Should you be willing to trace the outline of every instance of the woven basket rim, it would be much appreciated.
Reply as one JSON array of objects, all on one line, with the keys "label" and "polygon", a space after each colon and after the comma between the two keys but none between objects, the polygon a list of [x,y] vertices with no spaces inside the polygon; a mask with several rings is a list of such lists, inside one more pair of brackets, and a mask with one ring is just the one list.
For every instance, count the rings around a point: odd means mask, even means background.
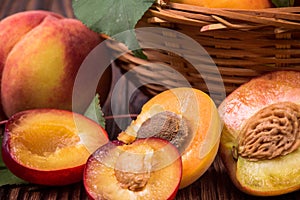
[{"label": "woven basket rim", "polygon": [[248,9],[228,8],[212,8],[200,6],[193,5],[182,3],[170,2],[170,0],[157,0],[153,5],[154,7],[158,6],[162,8],[169,8],[186,10],[193,11],[218,11],[224,10],[236,12],[259,12],[257,13],[264,12],[289,12],[287,13],[299,12],[300,6],[282,7],[275,7],[256,9]]},{"label": "woven basket rim", "polygon": [[[208,8],[176,3],[169,3],[164,5],[158,4],[153,4],[138,23],[136,28],[151,27],[162,27],[153,38],[147,40],[146,44],[156,43],[158,38],[163,37],[162,42],[154,49],[143,49],[147,59],[143,59],[135,56],[125,45],[107,37],[112,42],[108,44],[110,48],[119,52],[128,52],[121,55],[118,59],[118,63],[123,70],[127,71],[131,70],[135,72],[136,79],[143,83],[153,82],[153,80],[157,80],[157,84],[151,84],[147,85],[147,92],[154,94],[160,92],[164,89],[161,85],[173,86],[174,87],[181,84],[180,80],[175,80],[166,77],[171,76],[168,70],[163,70],[159,67],[154,69],[150,67],[157,64],[157,66],[163,65],[179,72],[195,87],[207,92],[207,86],[203,81],[204,79],[209,81],[212,85],[212,93],[217,103],[223,100],[220,89],[219,83],[224,83],[226,93],[230,93],[240,85],[248,81],[251,77],[255,77],[261,74],[280,69],[289,70],[300,70],[300,7],[278,8],[271,8],[255,10],[237,9]],[[184,53],[194,51],[194,46],[190,45],[185,45],[182,41],[182,37],[164,30],[164,28],[175,30],[190,37],[203,46],[209,54],[217,66],[222,78],[217,77],[206,63],[201,63],[201,67],[193,65],[180,55],[162,49],[174,49],[179,50]],[[199,74],[195,67],[203,72]],[[141,68],[136,66],[144,66]]]},{"label": "woven basket rim", "polygon": [[[300,29],[300,7],[269,8],[261,9],[253,9],[249,10],[245,9],[212,8],[209,8],[178,3],[169,2],[169,3],[161,5],[162,4],[154,4],[149,10],[154,17],[151,19],[153,24],[156,19],[158,23],[162,23],[164,20],[169,21],[176,23],[185,23],[190,22],[191,25],[200,26],[215,24],[220,24],[224,26],[221,28],[247,28],[247,29],[260,27],[263,26],[272,26],[280,28],[291,29]],[[230,22],[234,21],[235,23]]]}]

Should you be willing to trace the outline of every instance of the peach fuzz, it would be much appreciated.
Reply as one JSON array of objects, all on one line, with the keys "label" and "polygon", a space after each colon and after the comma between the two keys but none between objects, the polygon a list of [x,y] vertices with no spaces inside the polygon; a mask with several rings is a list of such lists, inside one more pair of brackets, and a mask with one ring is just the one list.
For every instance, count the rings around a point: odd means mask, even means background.
[{"label": "peach fuzz", "polygon": [[[33,13],[29,15],[24,13],[25,14],[17,14],[21,17],[8,17],[0,21],[0,77],[1,79],[2,75],[3,69],[5,65],[6,59],[8,55],[14,46],[23,36],[25,34],[35,27],[36,26],[41,23],[41,22],[46,16],[51,15],[58,18],[62,18],[63,17],[59,15],[51,12],[45,11],[30,11]],[[4,112],[1,106],[0,107],[0,113],[1,119],[5,119],[6,117]],[[1,100],[0,98],[0,105],[1,105]]]},{"label": "peach fuzz", "polygon": [[[65,18],[55,13],[44,11],[24,11],[10,16],[4,19],[0,23],[0,33],[1,37],[0,58],[1,62],[0,66],[3,71],[1,85],[1,100],[5,114],[9,117],[15,113],[24,110],[36,108],[51,108],[71,110],[73,84],[78,70],[81,64],[90,51],[99,44],[102,40],[98,34],[90,30],[78,20],[69,18]],[[104,83],[109,87],[110,79]],[[100,95],[106,96],[104,93]]]}]

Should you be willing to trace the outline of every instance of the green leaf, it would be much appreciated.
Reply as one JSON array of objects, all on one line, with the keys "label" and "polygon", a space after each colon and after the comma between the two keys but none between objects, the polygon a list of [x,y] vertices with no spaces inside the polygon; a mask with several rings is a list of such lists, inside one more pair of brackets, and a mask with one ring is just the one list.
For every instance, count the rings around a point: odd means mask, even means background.
[{"label": "green leaf", "polygon": [[0,186],[6,185],[23,184],[28,184],[27,182],[17,177],[7,169],[1,169],[0,172]]},{"label": "green leaf", "polygon": [[93,120],[100,125],[105,129],[105,122],[104,115],[103,113],[100,105],[99,94],[96,94],[92,101],[91,102],[89,106],[83,115]]},{"label": "green leaf", "polygon": [[294,0],[272,0],[272,3],[277,7],[290,7],[294,6]]},{"label": "green leaf", "polygon": [[[3,161],[1,151],[0,152],[0,170],[4,168],[6,168],[6,167]],[[0,150],[2,147],[3,135],[0,135]]]},{"label": "green leaf", "polygon": [[[73,9],[75,16],[87,26],[91,29],[96,32],[105,34],[115,39],[120,42],[124,43],[130,50],[135,50],[140,49],[134,30],[137,23],[142,17],[147,10],[152,6],[155,0],[116,0],[118,1],[110,0],[73,0],[72,3]],[[146,56],[141,51],[137,52],[133,52],[140,57]],[[125,31],[130,31],[120,35],[116,37],[117,34],[124,32]]]}]

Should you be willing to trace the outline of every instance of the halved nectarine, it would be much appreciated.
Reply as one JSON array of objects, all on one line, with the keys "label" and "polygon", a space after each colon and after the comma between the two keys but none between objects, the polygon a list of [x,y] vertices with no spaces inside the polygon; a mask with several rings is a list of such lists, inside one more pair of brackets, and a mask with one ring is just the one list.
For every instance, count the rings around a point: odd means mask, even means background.
[{"label": "halved nectarine", "polygon": [[82,180],[83,172],[86,161],[93,151],[108,142],[108,136],[105,130],[95,122],[81,115],[69,111],[50,109],[38,109],[20,112],[12,116],[6,124],[5,129],[2,147],[2,154],[3,160],[10,171],[20,178],[32,183],[47,185],[64,185],[74,183]]},{"label": "halved nectarine", "polygon": [[143,105],[142,110],[135,121],[132,122],[125,131],[119,134],[118,139],[125,143],[130,143],[138,138],[155,137],[159,137],[168,140],[178,148],[182,155],[183,169],[183,174],[180,186],[180,188],[186,187],[195,181],[207,170],[214,160],[218,150],[221,131],[221,123],[220,123],[218,111],[212,99],[205,93],[196,89],[183,87],[181,88],[176,88],[165,91],[155,96]]},{"label": "halved nectarine", "polygon": [[153,200],[170,199],[174,199],[178,190],[182,173],[182,167],[181,158],[179,153],[175,146],[170,143],[166,140],[155,138],[149,138],[145,139],[139,139],[129,145],[111,142],[101,147],[91,155],[87,162],[84,174],[84,185],[87,192],[92,199],[104,199],[117,200],[122,199],[126,200],[137,199]]},{"label": "halved nectarine", "polygon": [[241,86],[229,95],[220,105],[219,110],[224,126],[222,133],[220,145],[220,154],[225,165],[233,182],[240,190],[253,195],[266,196],[270,196],[283,194],[300,189],[300,166],[299,168],[300,155],[300,72],[290,71],[277,71],[256,78]]}]

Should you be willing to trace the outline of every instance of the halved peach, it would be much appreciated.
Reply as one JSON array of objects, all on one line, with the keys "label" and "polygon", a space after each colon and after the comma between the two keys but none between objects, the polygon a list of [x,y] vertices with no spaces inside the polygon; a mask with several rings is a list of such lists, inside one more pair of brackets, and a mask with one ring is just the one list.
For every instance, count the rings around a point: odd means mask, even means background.
[{"label": "halved peach", "polygon": [[109,142],[101,147],[91,155],[87,162],[84,174],[84,185],[87,192],[92,199],[121,199],[128,200],[135,199],[146,200],[150,199],[154,200],[169,199],[174,199],[179,187],[182,173],[182,166],[180,154],[174,145],[165,140],[157,138],[148,138],[146,139],[140,139],[128,145],[120,143]]},{"label": "halved peach", "polygon": [[168,140],[178,148],[182,155],[183,169],[183,174],[180,186],[181,189],[191,184],[199,178],[207,170],[214,160],[218,150],[221,131],[221,126],[218,111],[212,99],[205,93],[196,89],[183,87],[167,90],[155,96],[143,105],[141,113],[138,115],[137,119],[130,124],[125,131],[119,134],[118,139],[126,143],[130,143],[138,138],[155,137],[159,137]]},{"label": "halved peach", "polygon": [[98,148],[108,142],[108,136],[105,130],[95,122],[79,114],[73,113],[69,111],[52,109],[37,109],[35,110],[29,110],[17,113],[10,118],[6,124],[5,129],[2,147],[2,154],[3,160],[9,170],[17,176],[29,182],[38,184],[49,185],[65,185],[81,181],[85,164],[89,156]]},{"label": "halved peach", "polygon": [[229,95],[219,106],[219,110],[224,126],[222,133],[220,145],[220,154],[223,161],[234,184],[242,191],[253,195],[266,196],[271,196],[283,194],[300,189],[300,166],[299,168],[300,155],[300,72],[290,71],[276,71],[256,78],[241,86]]}]

